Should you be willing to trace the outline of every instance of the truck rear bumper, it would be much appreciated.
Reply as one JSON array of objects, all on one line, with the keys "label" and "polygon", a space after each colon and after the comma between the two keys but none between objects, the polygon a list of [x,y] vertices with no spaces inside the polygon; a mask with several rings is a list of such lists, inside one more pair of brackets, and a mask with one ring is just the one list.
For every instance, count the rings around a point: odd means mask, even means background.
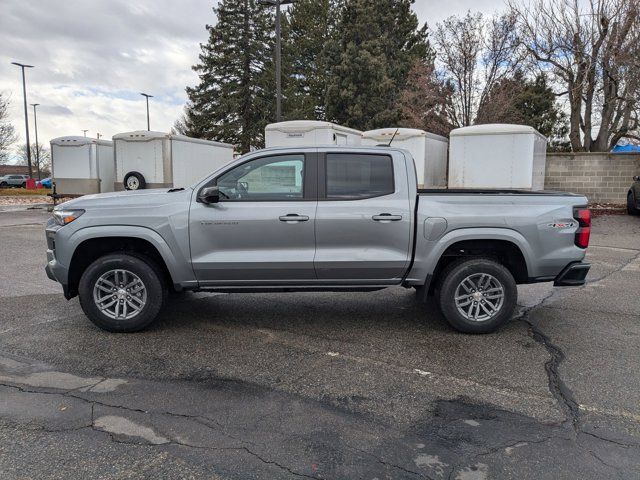
[{"label": "truck rear bumper", "polygon": [[575,262],[568,265],[562,271],[554,280],[554,286],[580,286],[585,284],[585,280],[591,265],[586,262]]}]

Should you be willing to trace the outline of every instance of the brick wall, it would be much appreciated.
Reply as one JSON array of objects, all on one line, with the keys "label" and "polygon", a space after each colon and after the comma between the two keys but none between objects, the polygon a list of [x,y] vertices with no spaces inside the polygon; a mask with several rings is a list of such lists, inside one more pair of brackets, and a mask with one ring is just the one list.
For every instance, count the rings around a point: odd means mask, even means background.
[{"label": "brick wall", "polygon": [[548,153],[546,164],[545,189],[567,191],[586,195],[590,202],[622,204],[626,202],[626,195],[635,175],[640,175],[640,154],[634,153],[564,153],[558,154]]}]

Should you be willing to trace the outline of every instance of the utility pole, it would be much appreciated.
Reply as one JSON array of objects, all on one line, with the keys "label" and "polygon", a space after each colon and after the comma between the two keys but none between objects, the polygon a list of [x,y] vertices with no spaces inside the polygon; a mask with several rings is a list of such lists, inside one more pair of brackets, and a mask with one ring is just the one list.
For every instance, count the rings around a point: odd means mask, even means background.
[{"label": "utility pole", "polygon": [[281,5],[296,3],[296,0],[259,0],[258,4],[276,7],[276,23],[275,27],[276,31],[276,50],[275,54],[276,70],[276,121],[279,122],[282,120],[282,85],[281,62]]},{"label": "utility pole", "polygon": [[89,129],[84,129],[82,130],[83,132],[84,137],[86,137],[86,133],[88,130]]},{"label": "utility pole", "polygon": [[146,98],[146,103],[147,123],[147,130],[150,131],[150,125],[149,106],[149,98],[153,98],[153,96],[145,93],[139,93]]},{"label": "utility pole", "polygon": [[31,105],[33,106],[34,114],[35,143],[36,159],[37,168],[38,180],[41,180],[41,167],[39,153],[38,133],[37,120],[37,112],[36,107],[41,104],[36,103]]},{"label": "utility pole", "polygon": [[27,158],[29,178],[33,177],[32,176],[32,165],[31,160],[30,141],[29,134],[28,111],[27,104],[26,87],[25,72],[25,68],[32,68],[35,66],[24,64],[17,62],[12,62],[12,64],[20,67],[22,71],[23,94],[24,104],[25,123],[26,135],[26,144]]}]

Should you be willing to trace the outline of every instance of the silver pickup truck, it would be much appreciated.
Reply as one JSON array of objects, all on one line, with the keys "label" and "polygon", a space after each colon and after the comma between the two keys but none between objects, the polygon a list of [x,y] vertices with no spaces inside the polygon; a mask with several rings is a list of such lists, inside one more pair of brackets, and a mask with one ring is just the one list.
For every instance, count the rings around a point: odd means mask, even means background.
[{"label": "silver pickup truck", "polygon": [[554,281],[556,286],[582,285],[590,266],[583,261],[589,240],[591,219],[586,197],[556,192],[418,190],[413,159],[406,150],[381,147],[272,148],[247,154],[191,187],[88,195],[56,207],[46,228],[48,277],[61,283],[67,300],[78,295],[86,316],[100,328],[115,332],[130,332],[144,329],[158,316],[170,291],[251,292],[306,291],[371,291],[399,285],[416,289],[420,302],[432,295],[449,323],[461,332],[490,333],[510,319],[517,301],[517,284]]}]

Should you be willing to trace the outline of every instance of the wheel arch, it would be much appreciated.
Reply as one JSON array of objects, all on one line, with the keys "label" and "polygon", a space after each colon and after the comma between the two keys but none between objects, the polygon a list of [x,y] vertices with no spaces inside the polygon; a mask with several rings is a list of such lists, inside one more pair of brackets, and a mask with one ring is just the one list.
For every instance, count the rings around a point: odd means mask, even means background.
[{"label": "wheel arch", "polygon": [[496,259],[507,267],[514,277],[517,283],[526,283],[533,270],[531,260],[534,256],[530,246],[524,237],[514,230],[499,228],[489,228],[485,229],[463,229],[451,231],[439,240],[436,246],[423,259],[416,259],[416,268],[411,277],[421,279],[426,287],[424,291],[425,297],[433,294],[438,282],[440,275],[447,265],[459,258],[466,256],[483,256]]},{"label": "wheel arch", "polygon": [[[91,263],[102,256],[117,252],[123,252],[147,258],[154,262],[162,272],[164,281],[176,291],[182,288],[179,281],[180,275],[171,259],[171,251],[166,243],[156,232],[151,231],[135,232],[124,230],[117,232],[108,232],[100,228],[81,230],[82,234],[75,236],[74,246],[68,269],[67,288],[66,298],[71,298],[77,295],[79,282],[82,274]],[[83,230],[95,230],[92,232],[83,232]]]}]

